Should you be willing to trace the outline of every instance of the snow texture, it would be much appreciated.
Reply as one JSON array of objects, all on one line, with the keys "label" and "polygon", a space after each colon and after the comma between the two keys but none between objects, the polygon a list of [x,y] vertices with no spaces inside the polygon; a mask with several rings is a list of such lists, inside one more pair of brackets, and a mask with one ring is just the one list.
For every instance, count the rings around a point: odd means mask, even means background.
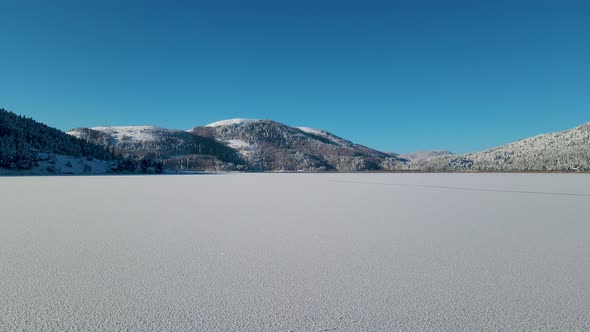
[{"label": "snow texture", "polygon": [[226,145],[238,151],[242,156],[247,157],[251,155],[256,150],[256,146],[255,144],[251,144],[243,140],[236,139],[232,139],[224,142]]},{"label": "snow texture", "polygon": [[590,177],[585,175],[535,174],[230,174],[178,176],[0,177],[0,331],[557,331],[590,331],[590,222]]},{"label": "snow texture", "polygon": [[321,130],[307,127],[296,127],[299,129],[304,132],[309,133],[314,135],[323,136],[325,132]]},{"label": "snow texture", "polygon": [[245,119],[239,118],[237,119],[231,119],[219,121],[206,125],[206,127],[217,127],[235,125],[241,125],[247,123],[260,121],[262,120],[250,119]]},{"label": "snow texture", "polygon": [[343,139],[328,132],[324,130],[317,129],[306,127],[298,127],[296,128],[306,133],[314,135],[325,138],[334,143],[340,145],[352,145],[352,142]]},{"label": "snow texture", "polygon": [[247,149],[251,148],[251,145],[247,142],[246,142],[242,140],[234,139],[226,142],[229,147],[236,149]]},{"label": "snow texture", "polygon": [[590,122],[569,130],[539,135],[480,152],[470,153],[463,155],[453,155],[434,158],[412,160],[411,164],[400,167],[392,167],[392,169],[406,169],[429,171],[495,171],[507,172],[522,171],[579,171],[590,172]]}]

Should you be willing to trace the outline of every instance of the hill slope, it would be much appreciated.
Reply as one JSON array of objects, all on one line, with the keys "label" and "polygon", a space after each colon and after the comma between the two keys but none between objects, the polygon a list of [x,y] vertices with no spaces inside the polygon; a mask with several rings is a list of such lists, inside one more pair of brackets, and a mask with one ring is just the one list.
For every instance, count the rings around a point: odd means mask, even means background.
[{"label": "hill slope", "polygon": [[111,160],[115,157],[102,146],[73,137],[59,130],[25,117],[17,115],[4,109],[0,109],[0,168],[18,170],[29,170],[39,166],[40,161],[54,162],[58,158],[54,156],[68,156],[83,159],[92,159]]},{"label": "hill slope", "polygon": [[212,170],[237,169],[243,163],[236,151],[212,139],[199,136],[180,130],[167,129],[153,126],[135,126],[113,127],[104,126],[91,128],[77,128],[67,132],[71,135],[104,146],[118,155],[125,157],[150,158],[163,160],[165,168],[174,169],[208,169]]},{"label": "hill slope", "polygon": [[449,156],[414,162],[410,167],[411,169],[429,171],[496,171],[505,172],[528,171],[590,171],[590,122],[575,128],[560,132],[543,134],[480,152],[466,154],[461,156]]}]

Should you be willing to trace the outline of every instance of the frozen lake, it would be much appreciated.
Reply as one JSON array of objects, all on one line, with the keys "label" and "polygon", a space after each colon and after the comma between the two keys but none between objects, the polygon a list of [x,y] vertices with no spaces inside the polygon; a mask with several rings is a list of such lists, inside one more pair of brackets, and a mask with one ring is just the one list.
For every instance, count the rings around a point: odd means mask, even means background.
[{"label": "frozen lake", "polygon": [[590,331],[590,175],[504,174],[229,174],[224,175],[97,177],[0,177],[0,331],[454,331],[495,330]]}]

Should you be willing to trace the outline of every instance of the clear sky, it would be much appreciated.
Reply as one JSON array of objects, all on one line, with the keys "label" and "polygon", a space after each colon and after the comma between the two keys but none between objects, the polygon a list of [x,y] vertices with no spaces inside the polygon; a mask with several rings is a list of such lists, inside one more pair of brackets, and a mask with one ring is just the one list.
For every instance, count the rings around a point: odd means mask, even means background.
[{"label": "clear sky", "polygon": [[0,106],[62,129],[102,125],[157,125],[170,128],[186,129],[218,120],[235,117],[272,119],[291,125],[322,128],[356,142],[386,151],[403,152],[427,149],[446,149],[458,152],[475,151],[541,133],[566,129],[590,121],[590,4],[586,1],[543,0],[403,1],[340,0],[206,1],[116,1],[0,0]]}]

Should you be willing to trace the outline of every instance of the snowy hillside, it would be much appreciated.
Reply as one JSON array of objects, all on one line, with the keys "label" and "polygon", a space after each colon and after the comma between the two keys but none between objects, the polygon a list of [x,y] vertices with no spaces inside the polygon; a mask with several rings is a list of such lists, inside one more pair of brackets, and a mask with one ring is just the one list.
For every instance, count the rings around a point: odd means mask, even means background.
[{"label": "snowy hillside", "polygon": [[212,139],[192,134],[182,130],[168,129],[152,126],[124,126],[122,127],[107,127],[79,128],[71,130],[69,134],[106,147],[112,150],[118,155],[125,157],[150,158],[164,161],[165,168],[175,170],[189,169],[206,170],[234,170],[244,168],[243,163],[236,151],[226,145]]},{"label": "snowy hillside", "polygon": [[570,130],[537,136],[481,152],[459,155],[446,151],[422,151],[402,155],[380,152],[344,139],[324,130],[307,127],[292,127],[275,121],[237,118],[220,121],[186,131],[147,126],[79,128],[71,131],[70,134],[93,143],[99,144],[123,156],[150,157],[164,160],[166,168],[178,169],[220,170],[325,171],[364,171],[369,170],[414,171],[590,171],[590,123]]},{"label": "snowy hillside", "polygon": [[297,127],[297,129],[309,134],[325,138],[336,144],[344,146],[347,145],[351,146],[354,144],[353,143],[347,140],[343,139],[324,130],[306,127]]},{"label": "snowy hillside", "polygon": [[382,169],[381,164],[384,160],[392,158],[390,155],[350,142],[328,132],[321,130],[304,127],[297,128],[269,120],[230,119],[213,123],[206,126],[193,128],[190,132],[196,135],[210,138],[227,145],[238,151],[248,164],[250,169],[263,170],[319,171],[326,170],[351,171],[376,170]]},{"label": "snowy hillside", "polygon": [[291,127],[275,121],[237,118],[219,121],[186,131],[167,129],[151,126],[134,126],[79,128],[69,131],[71,135],[105,147],[120,156],[147,157],[163,160],[166,168],[171,169],[224,170],[317,171],[327,170],[342,171],[358,171],[392,169],[405,162],[391,154],[383,153],[349,141],[323,130],[304,127]]},{"label": "snowy hillside", "polygon": [[466,154],[461,156],[449,156],[420,161],[414,163],[409,167],[416,170],[439,171],[554,171],[590,171],[590,122],[575,128],[564,131],[540,135],[480,152]]},{"label": "snowy hillside", "polygon": [[111,135],[117,142],[128,140],[139,141],[151,141],[155,140],[159,133],[163,131],[169,132],[162,128],[152,126],[114,126],[110,127],[106,126],[100,127],[95,127],[91,129],[103,132],[103,133]]},{"label": "snowy hillside", "polygon": [[103,135],[103,137],[108,138],[110,144],[115,145],[115,144],[135,142],[150,142],[158,140],[165,136],[182,135],[183,131],[179,130],[174,130],[153,126],[98,126],[100,127],[86,128],[78,128],[70,130],[67,134],[80,138],[86,138],[88,134],[88,129],[99,133]]},{"label": "snowy hillside", "polygon": [[78,158],[113,160],[114,156],[102,146],[73,137],[57,129],[0,108],[0,173],[19,173],[31,171],[35,169],[39,170],[39,166],[44,156],[49,155],[74,156]]}]

